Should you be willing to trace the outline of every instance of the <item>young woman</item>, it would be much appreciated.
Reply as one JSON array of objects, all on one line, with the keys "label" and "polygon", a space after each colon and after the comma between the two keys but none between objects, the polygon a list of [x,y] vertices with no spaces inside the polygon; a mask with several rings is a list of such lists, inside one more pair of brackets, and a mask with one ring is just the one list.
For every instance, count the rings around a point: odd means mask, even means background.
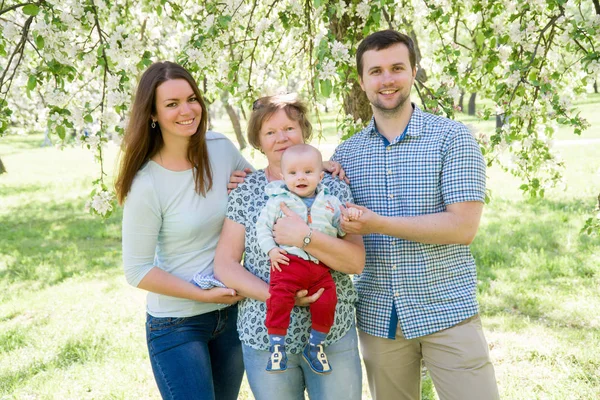
[{"label": "young woman", "polygon": [[182,66],[169,62],[152,64],[143,74],[138,86],[124,140],[120,169],[115,185],[119,202],[123,205],[123,256],[125,275],[129,284],[148,291],[146,334],[151,364],[158,387],[163,398],[235,400],[238,394],[244,370],[240,343],[236,329],[237,303],[241,298],[232,288],[201,289],[189,282],[198,271],[212,274],[215,251],[227,208],[227,182],[232,171],[250,167],[231,142],[221,134],[207,131],[207,110],[195,80]]}]

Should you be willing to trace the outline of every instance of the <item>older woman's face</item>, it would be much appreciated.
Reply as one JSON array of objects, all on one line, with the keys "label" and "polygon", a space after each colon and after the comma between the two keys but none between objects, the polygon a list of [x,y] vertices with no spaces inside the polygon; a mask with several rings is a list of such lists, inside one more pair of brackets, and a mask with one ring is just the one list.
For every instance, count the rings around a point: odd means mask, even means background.
[{"label": "older woman's face", "polygon": [[260,146],[267,158],[270,164],[274,162],[276,163],[280,162],[282,154],[287,148],[297,144],[303,144],[304,140],[301,128],[298,121],[294,121],[287,116],[285,110],[281,109],[276,112],[269,118],[264,121],[260,130],[259,136]]}]

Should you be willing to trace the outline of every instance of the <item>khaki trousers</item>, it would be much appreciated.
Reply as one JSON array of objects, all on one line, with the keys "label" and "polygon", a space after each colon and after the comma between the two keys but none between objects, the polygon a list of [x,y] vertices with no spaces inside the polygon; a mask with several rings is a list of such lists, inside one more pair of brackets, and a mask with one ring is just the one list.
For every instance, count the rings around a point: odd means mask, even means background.
[{"label": "khaki trousers", "polygon": [[366,368],[371,394],[374,400],[417,400],[421,398],[421,359],[428,369],[440,400],[495,400],[499,398],[494,369],[489,357],[488,345],[484,336],[479,316],[475,315],[450,328],[422,337],[409,340],[405,339],[398,324],[395,340],[376,337],[359,330],[361,350]]}]

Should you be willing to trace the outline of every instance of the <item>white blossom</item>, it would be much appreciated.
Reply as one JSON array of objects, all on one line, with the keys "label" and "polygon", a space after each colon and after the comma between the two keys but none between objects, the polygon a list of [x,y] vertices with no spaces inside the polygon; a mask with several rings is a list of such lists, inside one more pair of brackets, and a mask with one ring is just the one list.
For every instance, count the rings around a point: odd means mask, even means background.
[{"label": "white blossom", "polygon": [[350,57],[348,48],[342,43],[335,40],[331,45],[331,53],[334,58],[337,62],[350,62]]},{"label": "white blossom", "polygon": [[330,59],[326,59],[322,64],[321,66],[321,70],[319,72],[319,79],[324,80],[333,80],[337,74],[336,71],[336,66],[334,61]]},{"label": "white blossom", "polygon": [[263,18],[256,24],[255,28],[254,33],[255,36],[259,36],[269,27],[270,23],[270,22],[267,18]]},{"label": "white blossom", "polygon": [[361,19],[366,20],[369,16],[371,7],[368,0],[364,0],[356,6],[356,12]]},{"label": "white blossom", "polygon": [[113,194],[105,190],[101,190],[94,195],[89,203],[86,203],[86,208],[91,211],[92,210],[98,214],[102,216],[106,215],[108,212],[112,211],[113,207],[113,201],[114,197]]}]

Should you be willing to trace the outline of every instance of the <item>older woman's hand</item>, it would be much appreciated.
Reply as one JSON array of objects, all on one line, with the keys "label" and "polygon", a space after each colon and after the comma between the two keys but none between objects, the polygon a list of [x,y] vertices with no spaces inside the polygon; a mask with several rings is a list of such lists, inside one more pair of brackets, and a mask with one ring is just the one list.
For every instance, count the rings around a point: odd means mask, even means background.
[{"label": "older woman's hand", "polygon": [[299,215],[292,211],[283,203],[280,203],[280,207],[285,217],[279,218],[276,222],[273,228],[273,237],[276,243],[280,245],[285,245],[289,246],[302,247],[304,237],[308,235],[309,229],[308,225],[305,223]]},{"label": "older woman's hand", "polygon": [[295,305],[298,306],[308,306],[318,300],[324,291],[324,288],[320,288],[319,290],[312,295],[311,296],[307,296],[308,292],[307,290],[301,290],[296,293],[295,301]]}]

